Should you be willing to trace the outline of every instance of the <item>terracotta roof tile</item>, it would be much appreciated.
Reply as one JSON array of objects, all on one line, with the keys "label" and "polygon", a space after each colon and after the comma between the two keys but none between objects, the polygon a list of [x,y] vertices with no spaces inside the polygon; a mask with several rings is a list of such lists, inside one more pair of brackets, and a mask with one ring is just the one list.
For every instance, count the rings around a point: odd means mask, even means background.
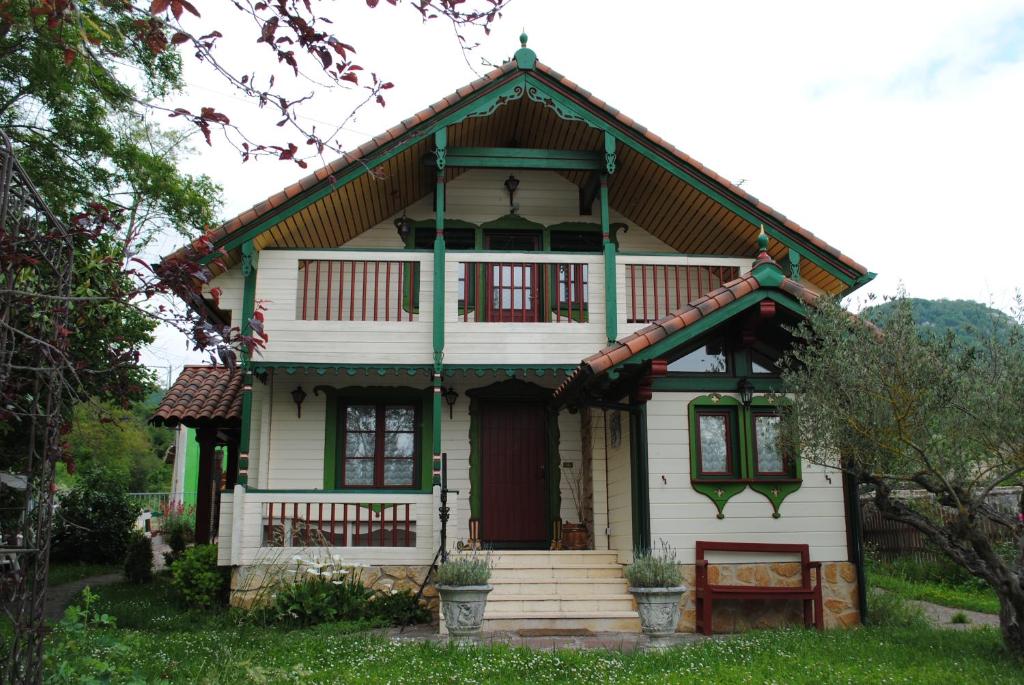
[{"label": "terracotta roof tile", "polygon": [[241,421],[242,403],[242,384],[243,374],[240,370],[209,366],[186,366],[163,398],[150,420],[153,424],[174,427],[180,424],[196,428],[199,424],[236,425]]}]

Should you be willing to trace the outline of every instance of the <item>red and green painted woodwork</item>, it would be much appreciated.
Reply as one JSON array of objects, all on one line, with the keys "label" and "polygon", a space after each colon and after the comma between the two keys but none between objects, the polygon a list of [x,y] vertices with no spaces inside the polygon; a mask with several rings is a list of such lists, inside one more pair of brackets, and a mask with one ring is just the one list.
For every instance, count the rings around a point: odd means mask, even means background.
[{"label": "red and green painted woodwork", "polygon": [[[515,60],[519,69],[508,73],[460,100],[456,106],[419,124],[407,133],[383,145],[365,160],[353,165],[345,172],[274,210],[252,225],[225,238],[215,247],[233,250],[343,186],[420,142],[425,137],[472,117],[488,117],[505,104],[525,97],[550,109],[562,119],[578,121],[612,136],[616,141],[652,162],[713,201],[754,225],[765,224],[768,233],[807,260],[846,284],[849,292],[874,278],[873,272],[862,276],[818,246],[786,229],[776,217],[767,214],[731,188],[725,187],[683,163],[670,151],[666,150],[618,119],[598,111],[577,96],[555,77],[535,69],[537,57],[533,50],[522,46],[516,53]],[[204,264],[214,260],[216,253],[199,260]],[[447,144],[441,147],[447,153]]]},{"label": "red and green painted woodwork", "polygon": [[[437,435],[434,430],[439,413],[432,398],[433,392],[408,386],[388,387],[350,387],[338,388],[326,385],[316,385],[313,391],[315,397],[322,393],[326,396],[323,483],[323,489],[312,492],[330,491],[352,493],[430,493],[432,488],[433,455],[437,441]],[[344,445],[339,438],[344,419],[341,413],[341,406],[347,401],[371,403],[415,404],[418,409],[417,439],[420,445],[417,453],[418,483],[414,488],[342,488]]]},{"label": "red and green painted woodwork", "polygon": [[616,246],[611,236],[610,213],[608,194],[608,178],[615,171],[616,163],[616,142],[614,136],[607,131],[604,137],[605,149],[606,173],[602,174],[600,180],[600,214],[604,261],[606,324],[606,338],[610,345],[617,339],[617,291],[616,268]]},{"label": "red and green painted woodwork", "polygon": [[[766,497],[772,506],[772,518],[781,518],[780,508],[785,498],[799,489],[802,483],[801,463],[797,456],[793,461],[793,473],[784,478],[756,476],[754,442],[751,432],[751,410],[758,408],[776,408],[781,400],[774,396],[758,396],[753,398],[750,407],[745,407],[738,398],[715,393],[694,398],[688,406],[691,485],[694,490],[708,497],[717,507],[717,518],[725,519],[724,510],[727,502],[748,487]],[[700,474],[697,416],[698,409],[724,409],[735,414],[735,424],[738,434],[731,440],[737,474],[725,477],[708,476]]]},{"label": "red and green painted woodwork", "polygon": [[[252,428],[252,385],[253,379],[251,357],[243,347],[240,354],[243,373],[241,421],[238,450],[239,454],[236,484],[246,487],[248,483],[248,474],[250,435]],[[244,337],[252,334],[251,321],[254,314],[258,256],[252,241],[247,241],[241,247],[241,270],[244,280],[240,329]]]}]

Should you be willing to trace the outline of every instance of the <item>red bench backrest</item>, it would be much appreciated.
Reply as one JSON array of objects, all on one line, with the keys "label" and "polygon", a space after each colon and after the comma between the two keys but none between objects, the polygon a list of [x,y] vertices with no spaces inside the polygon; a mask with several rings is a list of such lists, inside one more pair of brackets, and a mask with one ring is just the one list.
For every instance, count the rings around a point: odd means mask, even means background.
[{"label": "red bench backrest", "polygon": [[707,541],[696,541],[696,557],[697,561],[704,560],[706,551],[721,552],[781,553],[792,554],[797,552],[800,556],[802,586],[806,589],[810,589],[809,556],[809,546],[805,544],[779,543],[754,543]]}]

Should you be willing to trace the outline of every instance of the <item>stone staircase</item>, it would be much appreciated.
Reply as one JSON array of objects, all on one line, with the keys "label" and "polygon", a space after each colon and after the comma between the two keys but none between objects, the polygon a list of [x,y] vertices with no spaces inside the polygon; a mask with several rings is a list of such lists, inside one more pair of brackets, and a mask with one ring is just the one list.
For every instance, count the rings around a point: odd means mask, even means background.
[{"label": "stone staircase", "polygon": [[483,631],[511,631],[521,629],[588,629],[592,631],[612,631],[639,632],[641,625],[616,552],[592,551],[496,551],[491,553],[492,574],[490,582],[494,589],[489,596],[484,617]]}]

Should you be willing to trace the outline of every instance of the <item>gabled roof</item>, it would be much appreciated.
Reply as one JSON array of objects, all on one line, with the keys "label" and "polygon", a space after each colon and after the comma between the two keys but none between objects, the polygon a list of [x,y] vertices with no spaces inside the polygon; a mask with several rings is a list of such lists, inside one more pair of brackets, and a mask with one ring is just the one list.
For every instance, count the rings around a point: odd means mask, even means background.
[{"label": "gabled roof", "polygon": [[[801,253],[802,278],[829,293],[841,293],[872,278],[866,268],[709,169],[543,63],[524,45],[515,58],[221,225],[209,233],[216,246],[228,249],[228,266],[236,262],[239,245],[251,239],[256,247],[336,247],[432,192],[436,172],[422,163],[434,150],[434,131],[447,127],[448,146],[508,146],[603,151],[605,131],[616,137],[616,170],[609,183],[610,205],[626,217],[682,253],[733,255],[752,251],[761,223],[774,238],[771,256],[781,262],[792,248]],[[561,171],[563,175],[582,186],[587,172]],[[462,171],[449,167],[444,173],[449,181]]]},{"label": "gabled roof", "polygon": [[[706,330],[700,323],[709,324],[716,318],[731,318],[766,298],[774,291],[799,306],[814,303],[821,295],[787,276],[765,252],[761,252],[751,271],[727,283],[680,309],[622,338],[585,359],[554,392],[553,396],[557,402],[586,380],[608,373],[612,369],[643,361],[656,345],[679,347]],[[714,317],[730,306],[737,311],[726,317]],[[723,321],[714,321],[715,326]]]},{"label": "gabled roof", "polygon": [[238,370],[220,366],[186,366],[161,401],[150,420],[154,425],[172,427],[183,425],[195,428],[204,425],[223,427],[235,427],[241,423],[243,373]]}]

